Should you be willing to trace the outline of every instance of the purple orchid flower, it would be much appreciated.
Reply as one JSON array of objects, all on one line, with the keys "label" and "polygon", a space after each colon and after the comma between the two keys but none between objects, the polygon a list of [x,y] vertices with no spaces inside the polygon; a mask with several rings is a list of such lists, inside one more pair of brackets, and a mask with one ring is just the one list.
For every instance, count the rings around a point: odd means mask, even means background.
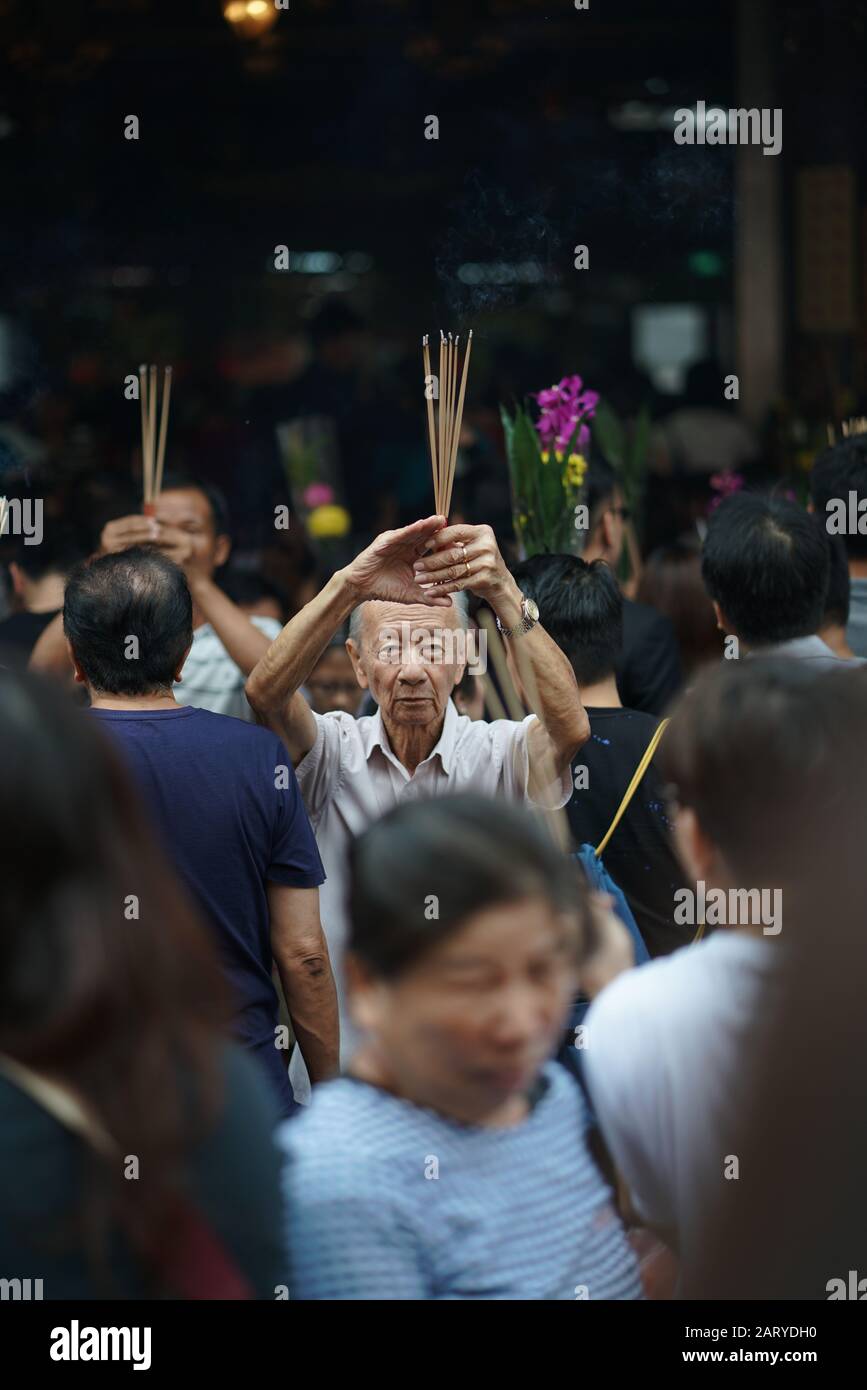
[{"label": "purple orchid flower", "polygon": [[[592,418],[600,398],[598,393],[590,390],[583,390],[583,380],[579,375],[562,378],[558,384],[534,395],[541,412],[536,427],[543,450],[563,451],[567,448],[579,422]],[[590,442],[590,429],[581,422],[575,445],[581,450]]]}]

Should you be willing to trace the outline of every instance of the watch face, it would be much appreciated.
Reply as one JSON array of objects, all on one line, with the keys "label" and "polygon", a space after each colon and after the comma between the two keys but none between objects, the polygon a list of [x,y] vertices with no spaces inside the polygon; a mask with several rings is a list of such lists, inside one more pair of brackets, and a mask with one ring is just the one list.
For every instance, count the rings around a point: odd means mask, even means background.
[{"label": "watch face", "polygon": [[526,609],[526,616],[535,623],[539,620],[539,609],[535,601],[531,599],[525,599]]}]

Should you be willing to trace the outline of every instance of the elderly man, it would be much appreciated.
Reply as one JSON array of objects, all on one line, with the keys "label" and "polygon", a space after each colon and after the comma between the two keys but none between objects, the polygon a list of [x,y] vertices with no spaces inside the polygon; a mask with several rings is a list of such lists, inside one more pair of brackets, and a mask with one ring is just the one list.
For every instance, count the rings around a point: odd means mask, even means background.
[{"label": "elderly man", "polygon": [[[449,525],[438,515],[402,529],[383,533],[290,621],[248,678],[247,697],[260,718],[279,734],[291,756],[328,876],[322,890],[322,917],[342,1004],[342,959],[345,930],[345,868],[349,842],[373,820],[403,801],[467,789],[525,799],[531,779],[545,805],[564,805],[572,792],[570,761],[590,734],[571,664],[539,624],[536,605],[525,599],[506,567],[489,526]],[[450,697],[464,670],[454,632],[466,625],[466,589],[489,602],[507,644],[521,644],[539,690],[539,718],[488,723],[459,716]],[[299,691],[336,629],[351,618],[347,646],[360,687],[370,690],[379,708],[377,714],[356,719],[344,711],[314,714]],[[302,1061],[295,1055],[290,1072],[296,1099],[306,1094]],[[344,1059],[353,1048],[353,1033],[341,1007]],[[550,786],[552,764],[558,781]]]}]

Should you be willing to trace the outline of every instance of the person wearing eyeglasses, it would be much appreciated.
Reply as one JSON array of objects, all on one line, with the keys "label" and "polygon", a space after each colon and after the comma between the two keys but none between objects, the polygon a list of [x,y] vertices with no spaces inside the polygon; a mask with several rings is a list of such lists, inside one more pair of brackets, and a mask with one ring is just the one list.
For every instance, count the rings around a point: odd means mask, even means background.
[{"label": "person wearing eyeglasses", "polygon": [[322,654],[305,683],[304,692],[311,708],[315,713],[323,715],[331,711],[344,712],[353,716],[359,713],[362,695],[345,642],[345,633],[341,632],[334,637]]}]

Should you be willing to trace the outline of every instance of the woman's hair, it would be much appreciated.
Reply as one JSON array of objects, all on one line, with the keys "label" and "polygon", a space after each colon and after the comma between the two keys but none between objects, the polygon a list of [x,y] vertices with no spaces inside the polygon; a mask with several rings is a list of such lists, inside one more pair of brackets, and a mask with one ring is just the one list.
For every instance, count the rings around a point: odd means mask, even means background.
[{"label": "woman's hair", "polygon": [[[767,980],[750,1039],[744,1039],[739,1055],[739,1114],[726,1146],[739,1160],[738,1180],[712,1182],[706,1196],[704,1230],[693,1243],[699,1255],[684,1271],[684,1297],[708,1299],[824,1299],[848,1285],[850,1269],[867,1277],[867,1207],[862,1196],[867,1159],[865,1055],[867,1051],[867,933],[863,927],[867,884],[864,796],[867,783],[867,677],[859,671],[842,671],[814,679],[808,725],[788,728],[787,736],[802,767],[801,807],[805,822],[803,833],[789,845],[797,886],[787,894],[784,927],[774,973]],[[778,785],[775,814],[783,813],[786,788]],[[815,741],[825,766],[813,777]]]},{"label": "woman's hair", "polygon": [[645,565],[636,597],[640,602],[648,604],[669,618],[674,627],[679,646],[684,674],[689,677],[708,662],[717,660],[723,655],[723,636],[719,631],[711,602],[704,587],[701,572],[701,556],[698,544],[680,540],[652,552]]},{"label": "woman's hair", "polygon": [[[215,1063],[225,1008],[222,982],[205,936],[158,850],[117,756],[96,721],[32,675],[3,672],[0,691],[0,1052],[75,1091],[118,1146],[116,1162],[88,1154],[89,1171],[74,1238],[94,1259],[97,1277],[104,1273],[110,1232],[119,1225],[155,1281],[169,1256],[183,1159],[215,1115],[220,1099]],[[124,1158],[138,1158],[139,1180],[124,1179]]]},{"label": "woman's hair", "polygon": [[456,932],[474,914],[493,905],[542,898],[556,911],[572,915],[576,922],[576,954],[584,954],[591,936],[587,885],[579,866],[559,851],[535,819],[524,809],[478,795],[470,794],[428,800],[397,808],[367,829],[351,846],[349,908],[351,922],[349,948],[378,977],[393,980],[415,965],[426,952]]}]

